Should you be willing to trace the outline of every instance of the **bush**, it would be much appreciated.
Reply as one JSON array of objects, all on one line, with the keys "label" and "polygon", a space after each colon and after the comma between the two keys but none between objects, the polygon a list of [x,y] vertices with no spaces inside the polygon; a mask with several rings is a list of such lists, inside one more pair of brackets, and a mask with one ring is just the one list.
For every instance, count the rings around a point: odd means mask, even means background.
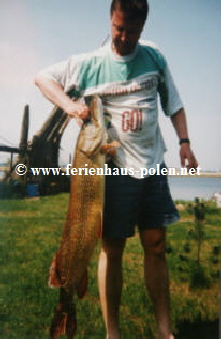
[{"label": "bush", "polygon": [[190,245],[188,242],[186,242],[183,247],[184,251],[184,252],[189,253],[190,253],[191,250]]},{"label": "bush", "polygon": [[205,268],[197,263],[198,262],[193,262],[191,266],[190,267],[190,281],[189,285],[190,289],[195,289],[199,288],[203,289],[204,288],[206,289],[210,287],[211,283],[210,278],[206,275],[205,270]]}]

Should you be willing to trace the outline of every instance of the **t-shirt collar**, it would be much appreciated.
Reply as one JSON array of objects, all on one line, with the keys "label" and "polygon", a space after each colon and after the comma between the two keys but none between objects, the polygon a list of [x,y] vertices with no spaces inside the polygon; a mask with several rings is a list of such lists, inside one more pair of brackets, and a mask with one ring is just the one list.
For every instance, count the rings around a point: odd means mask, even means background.
[{"label": "t-shirt collar", "polygon": [[134,59],[137,53],[138,49],[138,43],[137,43],[135,48],[133,52],[128,55],[122,56],[114,53],[112,49],[111,43],[110,41],[109,48],[111,56],[115,61],[122,62],[126,62],[130,61]]}]

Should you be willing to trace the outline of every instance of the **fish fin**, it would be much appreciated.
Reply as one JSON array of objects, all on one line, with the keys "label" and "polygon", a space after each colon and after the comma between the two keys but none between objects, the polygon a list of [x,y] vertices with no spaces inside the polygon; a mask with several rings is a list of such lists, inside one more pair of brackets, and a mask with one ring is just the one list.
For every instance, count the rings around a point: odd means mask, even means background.
[{"label": "fish fin", "polygon": [[100,226],[98,230],[98,238],[102,238],[103,230],[103,211],[101,211],[100,214],[100,218],[99,223],[100,221]]},{"label": "fish fin", "polygon": [[117,148],[120,148],[120,143],[118,141],[115,141],[111,142],[112,143],[102,145],[101,150],[100,148],[100,152],[103,154],[106,154],[112,156],[116,156],[116,152]]},{"label": "fish fin", "polygon": [[80,282],[77,287],[77,294],[79,299],[83,299],[87,292],[88,278],[87,269],[86,269]]},{"label": "fish fin", "polygon": [[77,326],[76,313],[76,306],[73,304],[65,305],[61,303],[59,303],[56,307],[54,317],[51,324],[50,330],[50,334],[51,338],[56,338],[57,336],[66,335],[69,339],[73,338],[76,333]]},{"label": "fish fin", "polygon": [[51,264],[49,274],[48,285],[52,288],[58,288],[62,286],[61,275],[60,277],[59,270],[59,264],[58,266],[59,258],[59,252],[57,252],[54,257]]}]

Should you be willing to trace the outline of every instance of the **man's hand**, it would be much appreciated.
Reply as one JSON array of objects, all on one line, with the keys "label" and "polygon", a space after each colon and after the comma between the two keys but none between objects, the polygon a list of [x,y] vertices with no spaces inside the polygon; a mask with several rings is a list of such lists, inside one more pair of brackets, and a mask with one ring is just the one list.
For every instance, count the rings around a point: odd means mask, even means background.
[{"label": "man's hand", "polygon": [[[171,119],[176,132],[181,140],[184,139],[188,139],[186,116],[184,108],[181,108],[178,112],[173,115],[172,115]],[[187,142],[183,142],[182,144],[181,142],[180,152],[181,166],[183,167],[187,167],[187,169],[194,168],[196,169],[198,167],[198,163],[193,152],[190,147],[190,144]]]},{"label": "man's hand", "polygon": [[37,75],[35,79],[35,82],[45,97],[53,103],[59,107],[71,117],[75,117],[79,124],[80,126],[84,120],[88,119],[90,115],[90,111],[88,107],[79,99],[78,101],[74,101],[70,98],[68,96],[64,91],[63,86],[60,84],[51,79],[49,79],[41,75]]},{"label": "man's hand", "polygon": [[187,167],[187,169],[194,168],[196,169],[198,167],[198,163],[193,152],[190,147],[189,143],[182,143],[180,148],[180,152],[181,166],[183,167]]},{"label": "man's hand", "polygon": [[75,117],[77,121],[82,120],[87,120],[90,116],[90,110],[88,106],[79,100],[77,101],[73,101],[70,103],[69,104],[65,110],[65,111],[71,118]]}]

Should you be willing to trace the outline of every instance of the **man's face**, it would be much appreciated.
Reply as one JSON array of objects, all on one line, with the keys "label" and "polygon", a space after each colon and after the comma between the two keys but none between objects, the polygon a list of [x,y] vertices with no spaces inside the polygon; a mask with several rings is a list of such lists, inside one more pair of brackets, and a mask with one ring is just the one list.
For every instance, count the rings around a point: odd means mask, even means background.
[{"label": "man's face", "polygon": [[140,37],[143,27],[143,22],[138,19],[132,22],[126,16],[124,12],[116,8],[116,10],[112,13],[111,20],[112,47],[114,52],[119,55],[123,56],[132,53]]}]

